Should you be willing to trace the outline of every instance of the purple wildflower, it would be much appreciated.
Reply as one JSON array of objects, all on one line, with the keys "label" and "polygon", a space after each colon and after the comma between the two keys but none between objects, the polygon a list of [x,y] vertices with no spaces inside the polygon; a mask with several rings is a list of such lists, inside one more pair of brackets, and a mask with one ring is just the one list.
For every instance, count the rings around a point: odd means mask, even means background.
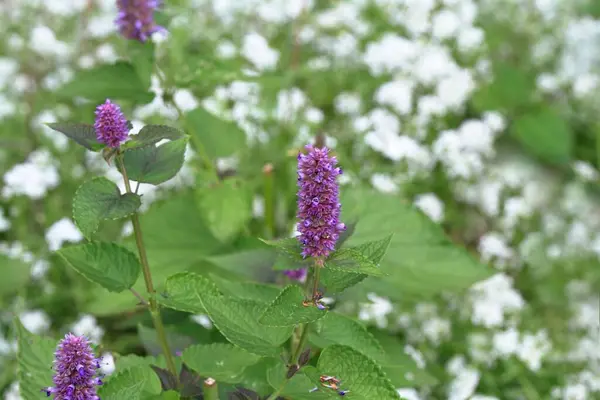
[{"label": "purple wildflower", "polygon": [[337,160],[335,156],[329,156],[329,149],[325,147],[320,149],[307,144],[308,154],[298,154],[298,209],[297,216],[299,220],[298,229],[300,233],[298,237],[303,247],[302,255],[318,258],[326,257],[334,250],[341,231],[345,230],[345,225],[339,221],[341,205],[339,201],[339,188],[335,178],[342,173],[341,168],[335,167]]},{"label": "purple wildflower", "polygon": [[165,29],[154,22],[154,10],[159,7],[161,0],[117,0],[117,4],[119,11],[116,23],[121,34],[128,39],[136,40],[144,42],[154,33]]},{"label": "purple wildflower", "polygon": [[68,333],[65,337],[58,345],[55,354],[54,368],[55,372],[53,379],[54,386],[44,389],[48,397],[54,395],[54,400],[99,400],[96,390],[97,386],[102,384],[101,378],[96,376],[97,371],[100,367],[100,360],[95,358],[90,342],[85,336],[78,336]]},{"label": "purple wildflower", "polygon": [[290,270],[284,270],[284,274],[290,278],[290,279],[295,280],[300,282],[304,282],[306,279],[307,273],[307,269],[305,268],[300,268],[302,269]]},{"label": "purple wildflower", "polygon": [[98,106],[95,113],[96,117],[94,126],[97,138],[98,141],[105,144],[110,147],[115,148],[119,147],[121,143],[127,139],[129,129],[127,120],[121,111],[120,107],[107,99],[106,102]]}]

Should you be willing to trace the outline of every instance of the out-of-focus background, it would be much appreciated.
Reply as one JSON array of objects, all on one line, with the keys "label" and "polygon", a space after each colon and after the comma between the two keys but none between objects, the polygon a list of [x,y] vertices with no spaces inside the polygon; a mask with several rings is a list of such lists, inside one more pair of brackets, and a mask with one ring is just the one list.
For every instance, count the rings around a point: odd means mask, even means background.
[{"label": "out-of-focus background", "polygon": [[[152,36],[152,47],[141,47],[122,38],[115,29],[115,0],[4,0],[0,2],[0,389],[5,399],[36,398],[18,394],[13,317],[17,314],[30,332],[57,337],[68,330],[87,335],[108,354],[153,352],[146,315],[135,312],[135,300],[100,290],[64,266],[51,252],[84,238],[71,219],[71,201],[77,187],[92,176],[103,175],[118,183],[120,176],[96,153],[86,152],[43,124],[60,121],[93,122],[95,106],[109,97],[119,103],[137,131],[146,123],[177,125],[193,137],[179,176],[157,188],[142,184],[145,221],[158,283],[175,271],[193,269],[246,276],[254,265],[233,250],[249,247],[246,237],[291,235],[294,229],[295,155],[300,147],[322,134],[345,170],[342,182],[345,196],[362,198],[361,217],[381,225],[382,236],[392,229],[405,240],[403,250],[387,258],[391,282],[367,281],[337,299],[338,308],[363,321],[375,335],[392,331],[397,342],[384,344],[407,360],[407,372],[392,378],[406,399],[496,400],[600,399],[600,212],[598,158],[600,147],[600,1],[586,0],[166,0],[156,18],[168,31]],[[197,193],[209,189],[206,171],[196,152],[200,142],[221,173],[249,182],[245,195],[211,203],[199,200]],[[423,227],[402,220],[407,202],[415,205],[459,246],[467,249],[481,263],[466,269],[464,256],[427,244]],[[181,344],[219,339],[206,316],[189,317],[167,316],[170,328]],[[275,168],[275,214],[265,216],[265,164]],[[132,234],[130,225],[111,221],[98,232],[104,240],[119,240]],[[279,278],[258,269],[252,279],[273,281]],[[220,217],[207,212],[220,207]]]}]

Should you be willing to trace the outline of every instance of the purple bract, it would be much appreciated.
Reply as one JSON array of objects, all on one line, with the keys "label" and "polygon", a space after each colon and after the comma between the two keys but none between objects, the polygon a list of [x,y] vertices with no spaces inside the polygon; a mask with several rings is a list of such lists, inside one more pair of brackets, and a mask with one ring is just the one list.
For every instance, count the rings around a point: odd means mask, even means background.
[{"label": "purple bract", "polygon": [[301,234],[297,237],[303,247],[302,256],[306,257],[325,258],[333,251],[340,234],[347,227],[339,221],[341,206],[339,200],[339,189],[336,177],[342,173],[341,169],[336,167],[337,161],[336,157],[329,155],[329,149],[325,147],[320,149],[307,144],[307,154],[299,153],[298,158],[298,205],[297,218],[299,219],[298,230]]},{"label": "purple bract", "polygon": [[96,389],[102,382],[99,376],[97,376],[97,371],[100,367],[100,360],[95,357],[89,341],[85,336],[77,336],[70,333],[58,344],[55,354],[55,359],[53,368],[55,372],[53,379],[54,386],[42,390],[49,396],[52,395],[55,400],[99,400]]},{"label": "purple bract", "polygon": [[306,279],[307,273],[307,269],[305,268],[300,268],[302,269],[290,270],[284,270],[284,274],[290,278],[290,279],[295,280],[300,282],[304,282]]},{"label": "purple bract", "polygon": [[94,126],[97,138],[98,141],[105,144],[110,147],[115,148],[119,147],[121,143],[127,139],[129,130],[127,120],[121,111],[120,107],[107,99],[106,102],[98,106],[95,113],[96,117]]},{"label": "purple bract", "polygon": [[153,33],[164,30],[164,28],[156,24],[154,20],[154,11],[160,6],[161,0],[117,0],[117,4],[119,11],[116,23],[121,34],[128,39],[137,40],[144,43]]}]

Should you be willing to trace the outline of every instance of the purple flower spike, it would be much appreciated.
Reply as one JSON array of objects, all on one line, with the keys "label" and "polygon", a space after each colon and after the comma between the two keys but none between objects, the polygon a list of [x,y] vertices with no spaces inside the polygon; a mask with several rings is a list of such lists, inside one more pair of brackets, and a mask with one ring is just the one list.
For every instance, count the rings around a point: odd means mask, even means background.
[{"label": "purple flower spike", "polygon": [[300,282],[304,282],[306,279],[307,273],[307,269],[305,268],[300,268],[302,269],[292,270],[284,270],[284,274],[290,278],[290,279],[295,280]]},{"label": "purple flower spike", "polygon": [[119,106],[107,99],[106,102],[98,106],[95,113],[96,117],[94,126],[97,138],[98,141],[105,144],[110,147],[115,148],[119,147],[121,143],[127,139],[129,130],[128,123]]},{"label": "purple flower spike", "polygon": [[345,225],[339,221],[341,205],[339,201],[339,189],[336,179],[342,172],[340,168],[336,167],[337,161],[336,157],[330,156],[328,148],[316,148],[311,145],[306,145],[307,154],[299,153],[298,158],[298,207],[297,218],[299,219],[298,230],[300,234],[298,238],[303,247],[302,256],[306,257],[325,258],[334,250],[341,231],[346,229]]},{"label": "purple flower spike", "polygon": [[102,384],[100,377],[96,375],[100,365],[99,359],[95,358],[93,351],[90,345],[90,341],[85,336],[77,336],[70,333],[58,344],[55,354],[54,368],[55,374],[53,378],[54,387],[42,389],[48,397],[52,395],[55,400],[99,400],[96,389],[98,385]]},{"label": "purple flower spike", "polygon": [[121,34],[128,39],[136,40],[144,42],[154,33],[165,29],[154,22],[154,10],[159,7],[161,0],[117,0],[117,4],[119,11],[116,23]]}]

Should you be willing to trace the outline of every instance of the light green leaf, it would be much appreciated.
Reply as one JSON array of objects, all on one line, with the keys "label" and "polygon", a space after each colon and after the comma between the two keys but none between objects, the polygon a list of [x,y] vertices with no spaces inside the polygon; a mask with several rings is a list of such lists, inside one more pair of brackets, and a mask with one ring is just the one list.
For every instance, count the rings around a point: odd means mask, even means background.
[{"label": "light green leaf", "polygon": [[130,193],[121,194],[116,184],[106,178],[100,177],[84,183],[80,186],[75,194],[73,202],[73,215],[76,225],[88,239],[96,232],[101,220],[118,219],[126,217],[137,211],[141,204],[140,196]]},{"label": "light green leaf", "polygon": [[56,341],[34,335],[25,329],[19,320],[15,318],[15,326],[17,337],[18,350],[17,354],[18,366],[17,375],[20,385],[20,395],[25,400],[36,400],[45,396],[40,392],[42,389],[53,385],[52,380],[53,372],[52,368],[55,350],[57,345]]},{"label": "light green leaf", "polygon": [[148,400],[178,400],[180,399],[180,395],[176,391],[170,390],[171,391],[162,392],[161,394],[148,398]]},{"label": "light green leaf", "polygon": [[271,240],[259,239],[264,243],[272,247],[280,254],[288,258],[296,263],[296,268],[284,268],[287,269],[297,269],[304,268],[309,261],[302,257],[302,248],[297,238],[288,238],[276,240]]},{"label": "light green leaf", "polygon": [[10,258],[4,254],[0,254],[0,275],[3,279],[0,279],[0,298],[17,292],[28,283],[30,276],[30,267],[18,259]]},{"label": "light green leaf", "polygon": [[245,147],[246,143],[245,133],[233,122],[227,121],[215,116],[204,109],[200,107],[187,113],[185,117],[185,123],[188,130],[194,137],[193,144],[197,141],[201,143],[208,156],[212,159],[229,156]]},{"label": "light green leaf", "polygon": [[239,281],[231,281],[211,274],[211,279],[215,282],[217,286],[224,295],[241,299],[251,300],[263,303],[271,303],[279,294],[281,290],[279,287],[272,285],[261,284],[253,282]]},{"label": "light green leaf", "polygon": [[[355,246],[379,239],[382,233],[394,233],[389,248],[380,263],[381,270],[389,275],[381,282],[390,289],[384,293],[391,298],[398,298],[400,293],[404,298],[410,296],[420,298],[433,296],[445,291],[462,291],[476,282],[492,276],[495,271],[491,268],[478,262],[463,249],[450,242],[440,227],[415,208],[402,202],[395,196],[358,188],[342,192],[343,214],[343,220],[351,220],[360,217],[354,233],[348,240],[348,246]],[[379,287],[379,282],[367,282],[369,284]]]},{"label": "light green leaf", "polygon": [[318,369],[321,373],[338,377],[343,381],[344,388],[349,390],[368,399],[389,400],[398,400],[400,397],[395,388],[385,374],[380,366],[374,361],[351,347],[338,345],[333,345],[323,350],[318,361]]},{"label": "light green leaf", "polygon": [[99,396],[104,400],[121,400],[125,399],[142,400],[146,399],[148,395],[157,395],[161,393],[161,386],[159,378],[149,366],[143,365],[138,365],[125,370],[112,376],[106,384],[100,387]]},{"label": "light green leaf", "polygon": [[267,379],[267,373],[274,365],[278,364],[279,360],[274,358],[270,358],[264,357],[257,363],[246,368],[238,377],[240,385],[256,392],[263,396],[265,396],[273,391]]},{"label": "light green leaf", "polygon": [[155,46],[153,42],[149,41],[143,43],[135,40],[130,40],[127,42],[128,46],[127,52],[130,58],[136,73],[140,81],[147,90],[151,85],[151,78],[154,68],[154,56]]},{"label": "light green leaf", "polygon": [[193,313],[206,313],[202,300],[202,295],[207,295],[218,296],[220,293],[214,283],[205,277],[194,273],[184,272],[173,275],[167,279],[165,287],[165,293],[158,297],[159,302],[164,306],[181,311]]},{"label": "light green leaf", "polygon": [[76,123],[50,123],[46,125],[56,131],[62,133],[80,145],[87,149],[95,152],[99,151],[105,147],[105,145],[97,141],[96,133],[93,125]]},{"label": "light green leaf", "polygon": [[135,283],[141,270],[140,264],[136,256],[131,251],[112,243],[94,242],[87,244],[67,247],[60,250],[57,253],[67,264],[92,282],[98,283],[106,289],[112,292],[120,292],[131,288]]},{"label": "light green leaf", "polygon": [[142,103],[149,103],[153,98],[153,94],[149,93],[146,86],[139,78],[134,68],[131,64],[124,62],[118,62],[111,65],[104,64],[91,69],[81,70],[77,72],[71,81],[60,88],[55,93],[57,96],[65,98],[82,97],[94,101],[101,102],[108,98],[130,100]]},{"label": "light green leaf", "polygon": [[262,358],[230,344],[218,343],[214,343],[207,345],[195,345],[188,348],[184,351],[182,357],[185,364],[202,376],[209,376],[220,382],[235,383],[240,382],[238,378],[243,372],[245,368],[255,364]]},{"label": "light green leaf", "polygon": [[573,150],[574,140],[573,133],[564,118],[560,116],[559,111],[549,107],[545,107],[533,112],[518,116],[511,130],[512,136],[519,141],[528,152],[538,157],[544,161],[560,165],[564,165],[570,162]]},{"label": "light green leaf", "polygon": [[[289,380],[286,382],[286,375],[287,369],[283,364],[279,363],[268,371],[267,377],[269,382],[273,389],[279,389],[285,383],[283,390],[281,395],[294,400],[314,400],[339,399],[340,397],[338,393],[332,389],[322,387],[319,381],[319,374],[314,367],[310,366],[304,367]],[[316,380],[306,375],[304,371],[309,371],[316,375]],[[311,392],[315,387],[320,388],[317,391]]]},{"label": "light green leaf", "polygon": [[180,139],[185,137],[185,134],[178,129],[164,125],[146,125],[140,130],[138,134],[129,136],[129,140],[121,148],[125,150],[133,148],[142,147],[155,144],[166,139],[171,141]]},{"label": "light green leaf", "polygon": [[305,297],[301,288],[296,285],[288,285],[279,295],[266,309],[258,321],[262,324],[269,326],[293,326],[304,323],[315,321],[323,317],[327,314],[327,310],[319,310],[315,305],[304,306],[303,303]]},{"label": "light green leaf", "polygon": [[179,139],[158,145],[153,144],[129,149],[124,152],[124,163],[129,179],[139,182],[157,185],[173,178],[179,171],[183,165],[185,152],[188,140],[187,136]]},{"label": "light green leaf", "polygon": [[535,80],[531,77],[529,73],[522,68],[515,67],[506,63],[495,63],[494,68],[494,79],[490,84],[482,85],[479,89],[473,96],[473,102],[478,110],[482,111],[495,110],[509,113],[518,108],[527,105],[531,101],[535,88]]},{"label": "light green leaf", "polygon": [[204,217],[214,236],[224,242],[229,240],[241,231],[252,216],[251,209],[251,197],[249,192],[245,186],[240,182],[234,179],[226,179],[215,186],[202,190],[198,192],[200,209]]},{"label": "light green leaf", "polygon": [[291,336],[293,327],[269,327],[261,325],[258,321],[265,307],[264,304],[250,301],[218,296],[202,295],[202,301],[210,318],[218,329],[230,342],[255,354],[266,356],[277,356],[280,351],[279,347]]}]

